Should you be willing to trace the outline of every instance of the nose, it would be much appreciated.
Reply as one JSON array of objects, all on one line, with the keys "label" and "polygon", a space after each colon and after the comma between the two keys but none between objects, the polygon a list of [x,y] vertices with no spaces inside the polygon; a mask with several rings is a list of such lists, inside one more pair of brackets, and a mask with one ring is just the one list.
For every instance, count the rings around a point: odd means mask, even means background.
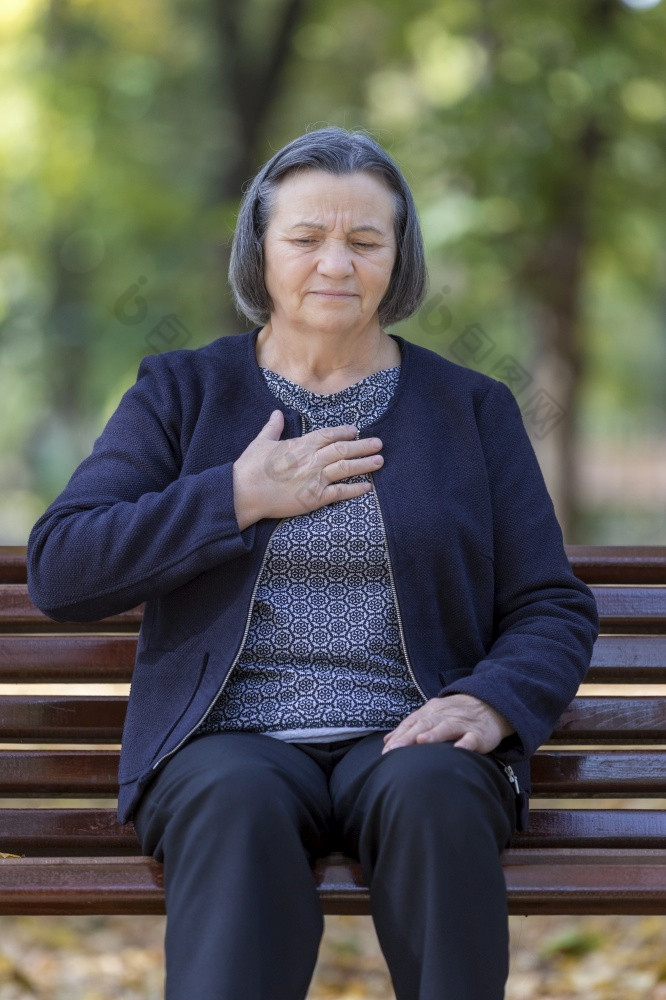
[{"label": "nose", "polygon": [[339,241],[326,240],[322,246],[317,265],[318,273],[333,278],[344,278],[353,273],[352,252],[345,244]]}]

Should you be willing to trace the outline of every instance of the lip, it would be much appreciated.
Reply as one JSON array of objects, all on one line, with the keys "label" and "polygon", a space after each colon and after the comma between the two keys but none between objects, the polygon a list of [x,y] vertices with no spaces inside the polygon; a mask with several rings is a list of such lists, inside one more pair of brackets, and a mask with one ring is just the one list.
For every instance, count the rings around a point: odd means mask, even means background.
[{"label": "lip", "polygon": [[355,293],[351,292],[324,290],[315,290],[317,289],[311,291],[312,294],[329,298],[346,298],[355,297]]}]

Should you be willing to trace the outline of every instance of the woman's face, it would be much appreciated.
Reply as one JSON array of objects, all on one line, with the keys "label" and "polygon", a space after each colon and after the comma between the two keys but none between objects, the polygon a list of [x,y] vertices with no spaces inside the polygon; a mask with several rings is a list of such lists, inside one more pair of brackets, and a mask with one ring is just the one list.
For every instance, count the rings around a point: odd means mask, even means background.
[{"label": "woman's face", "polygon": [[265,283],[273,304],[271,321],[290,328],[313,329],[347,332],[379,329],[378,308],[387,290],[396,256],[394,225],[395,202],[393,193],[375,176],[363,172],[340,176],[317,170],[308,170],[287,176],[277,187],[269,223],[264,237]]}]

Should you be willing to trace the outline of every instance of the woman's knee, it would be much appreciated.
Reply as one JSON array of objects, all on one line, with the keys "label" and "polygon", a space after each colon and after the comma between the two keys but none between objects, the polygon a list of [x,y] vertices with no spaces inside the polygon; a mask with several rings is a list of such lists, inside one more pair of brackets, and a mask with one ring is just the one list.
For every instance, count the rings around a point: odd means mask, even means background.
[{"label": "woman's knee", "polygon": [[441,834],[449,830],[454,837],[469,836],[470,830],[489,826],[495,830],[502,847],[512,834],[515,821],[515,808],[511,786],[495,763],[479,754],[446,743],[413,745],[392,750],[383,757],[373,776],[374,794],[384,819],[413,829],[422,825],[435,826]]}]

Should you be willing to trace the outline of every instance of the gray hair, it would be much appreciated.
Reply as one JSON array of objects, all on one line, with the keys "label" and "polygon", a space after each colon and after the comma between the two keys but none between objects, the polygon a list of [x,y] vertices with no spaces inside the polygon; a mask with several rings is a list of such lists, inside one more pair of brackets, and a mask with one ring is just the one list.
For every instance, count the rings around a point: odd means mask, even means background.
[{"label": "gray hair", "polygon": [[263,325],[268,321],[273,305],[265,285],[263,240],[269,221],[276,188],[287,175],[300,170],[317,169],[337,176],[363,172],[380,177],[395,196],[395,231],[397,254],[389,287],[379,307],[379,320],[382,325],[389,325],[414,314],[425,297],[427,278],[422,235],[413,199],[406,181],[396,164],[374,140],[361,131],[350,132],[338,127],[326,127],[299,136],[276,153],[263,165],[247,188],[241,203],[232,245],[229,278],[237,308],[255,323]]}]

